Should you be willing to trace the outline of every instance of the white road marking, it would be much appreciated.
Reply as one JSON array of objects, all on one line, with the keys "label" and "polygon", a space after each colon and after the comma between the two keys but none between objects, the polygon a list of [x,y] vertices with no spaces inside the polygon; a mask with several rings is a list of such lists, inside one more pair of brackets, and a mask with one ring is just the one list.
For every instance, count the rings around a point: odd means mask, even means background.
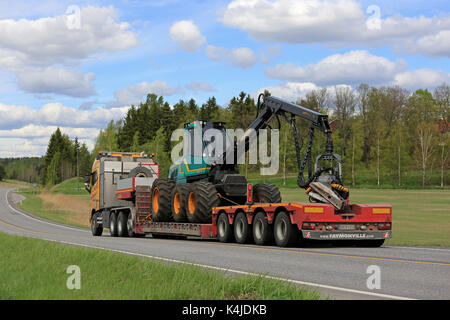
[{"label": "white road marking", "polygon": [[[137,253],[115,249],[76,243],[59,240],[47,239],[43,240],[65,244],[103,250],[125,254],[148,258],[167,262],[190,265],[198,267],[239,274],[242,275],[248,275],[258,277],[262,275],[255,273],[219,267],[195,263],[173,259]],[[308,282],[278,277],[263,275],[266,278],[302,285],[327,289],[352,293],[367,295],[385,299],[406,300],[417,300],[417,299],[406,297],[364,291],[339,287]]]},{"label": "white road marking", "polygon": [[8,197],[9,193],[13,190],[8,190],[10,191],[7,191],[5,196],[7,207],[8,205],[9,209],[26,217],[30,219],[38,222],[43,223],[54,226],[66,229],[84,232],[90,233],[90,231],[81,229],[82,228],[75,228],[68,226],[64,226],[62,225],[49,222],[39,219],[33,217],[16,209],[11,206],[8,200]]}]

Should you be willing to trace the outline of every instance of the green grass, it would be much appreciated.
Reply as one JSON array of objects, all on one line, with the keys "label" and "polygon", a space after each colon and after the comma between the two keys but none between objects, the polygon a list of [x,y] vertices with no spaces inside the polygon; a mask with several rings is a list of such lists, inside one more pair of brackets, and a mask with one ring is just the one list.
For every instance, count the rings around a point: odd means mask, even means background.
[{"label": "green grass", "polygon": [[[83,248],[53,243],[42,240],[8,235],[0,233],[0,271],[0,299],[196,299],[200,300],[209,299],[309,299],[316,300],[320,298],[319,292],[296,286],[288,283],[259,276],[231,276],[218,272],[188,265],[163,263],[159,261],[96,249]],[[78,265],[81,272],[81,290],[67,290],[66,283],[69,276],[66,272],[69,265]]]},{"label": "green grass", "polygon": [[50,208],[44,208],[44,204],[43,201],[34,191],[23,190],[19,193],[25,196],[25,199],[18,204],[18,207],[22,210],[33,214],[39,217],[60,223],[71,225],[79,227],[88,228],[88,227],[74,222],[69,220],[69,213],[65,211],[61,210],[57,210]]},{"label": "green grass", "polygon": [[59,184],[51,188],[51,191],[55,193],[61,193],[71,195],[84,195],[85,197],[89,193],[85,190],[84,185],[84,181],[81,177],[80,179],[75,178],[71,178],[71,179],[66,180]]},{"label": "green grass", "polygon": [[[378,189],[423,189],[422,184],[422,173],[418,171],[411,171],[402,176],[402,182],[400,186],[398,184],[398,177],[394,174],[382,174],[380,178],[380,186],[377,185],[377,178],[375,173],[367,170],[363,170],[355,173],[355,186],[351,188]],[[297,181],[297,173],[288,173],[285,182],[282,175],[266,176],[262,176],[257,172],[252,172],[248,174],[248,181],[254,184],[261,183],[271,183],[276,185],[280,188],[298,188]],[[440,188],[441,176],[440,171],[434,169],[432,176],[427,176],[425,188],[428,189],[443,189],[450,190],[450,176],[446,172],[444,188]],[[351,178],[347,173],[347,176],[344,175],[344,185],[351,185]],[[307,174],[305,174],[305,179],[307,178]]]},{"label": "green grass", "polygon": [[[386,189],[382,190],[376,189],[350,189],[350,203],[388,203],[392,205],[393,209],[393,238],[386,241],[386,244],[390,245],[437,246],[450,247],[450,190],[400,190]],[[299,188],[295,189],[281,189],[282,197],[283,201],[293,201],[308,202],[306,195],[302,189]]]}]

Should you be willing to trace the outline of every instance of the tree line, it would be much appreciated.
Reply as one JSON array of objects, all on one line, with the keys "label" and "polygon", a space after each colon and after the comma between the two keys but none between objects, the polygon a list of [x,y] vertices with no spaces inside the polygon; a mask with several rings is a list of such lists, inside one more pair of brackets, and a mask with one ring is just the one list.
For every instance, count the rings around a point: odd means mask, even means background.
[{"label": "tree line", "polygon": [[[351,185],[365,185],[406,187],[413,185],[420,187],[450,185],[448,173],[450,136],[449,130],[450,112],[450,86],[444,83],[433,91],[419,89],[412,93],[398,86],[372,87],[364,83],[353,89],[346,86],[313,90],[292,102],[317,111],[328,114],[332,128],[335,152],[342,155],[343,163],[344,183]],[[171,141],[171,133],[178,128],[182,128],[184,123],[196,119],[227,122],[227,128],[247,128],[255,118],[257,110],[256,102],[248,93],[242,92],[230,99],[227,106],[219,106],[214,96],[199,106],[194,99],[180,100],[172,106],[161,96],[149,93],[145,100],[137,105],[132,105],[123,119],[109,122],[106,128],[102,129],[96,139],[94,149],[91,154],[85,144],[80,144],[77,139],[72,140],[58,129],[51,136],[45,157],[24,161],[14,170],[6,164],[6,176],[26,181],[31,180],[51,185],[78,175],[82,177],[90,172],[93,159],[99,151],[115,151],[156,153],[156,159],[160,164],[161,176],[167,176],[171,163],[170,154],[175,142]],[[284,182],[298,172],[292,127],[281,119],[279,161],[279,175]],[[309,123],[302,119],[296,119],[303,156],[305,152]],[[317,132],[312,150],[314,155],[322,153],[325,143],[325,136]],[[241,166],[241,172],[250,177],[257,176],[260,165],[251,165],[246,162]],[[276,128],[277,124],[273,122],[272,127]],[[267,90],[264,95],[271,95]]]}]

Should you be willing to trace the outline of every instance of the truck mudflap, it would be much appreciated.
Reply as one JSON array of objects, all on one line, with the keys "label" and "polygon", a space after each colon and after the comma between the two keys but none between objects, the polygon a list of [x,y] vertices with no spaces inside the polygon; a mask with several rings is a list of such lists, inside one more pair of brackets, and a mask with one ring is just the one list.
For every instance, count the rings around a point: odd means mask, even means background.
[{"label": "truck mudflap", "polygon": [[392,237],[392,231],[368,231],[364,232],[360,231],[333,232],[327,231],[318,231],[302,230],[302,234],[304,239],[318,240],[377,240],[388,239]]}]

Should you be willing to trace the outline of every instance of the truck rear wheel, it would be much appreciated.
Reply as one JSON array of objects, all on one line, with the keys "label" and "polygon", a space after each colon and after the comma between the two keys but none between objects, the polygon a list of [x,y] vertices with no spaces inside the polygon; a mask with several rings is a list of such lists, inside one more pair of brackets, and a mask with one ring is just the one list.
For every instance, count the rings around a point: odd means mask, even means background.
[{"label": "truck rear wheel", "polygon": [[290,217],[288,213],[283,211],[279,213],[276,217],[274,224],[274,235],[275,241],[278,246],[283,247],[292,246],[296,241],[298,239],[299,233],[295,226],[291,222]]},{"label": "truck rear wheel", "polygon": [[356,245],[362,247],[381,247],[384,243],[385,240],[383,239],[378,239],[376,240],[365,240],[357,241]]},{"label": "truck rear wheel", "polygon": [[97,219],[98,213],[94,213],[91,219],[91,229],[93,236],[101,236],[103,231],[103,226],[97,223]]},{"label": "truck rear wheel", "polygon": [[248,223],[246,215],[244,212],[239,212],[241,213],[238,213],[235,219],[233,224],[234,226],[234,235],[237,243],[243,244],[251,241],[252,233],[251,227]]},{"label": "truck rear wheel", "polygon": [[218,205],[219,200],[215,186],[211,183],[201,181],[203,182],[194,182],[189,185],[189,192],[187,196],[187,217],[189,222],[210,223],[212,222],[212,208]]},{"label": "truck rear wheel", "polygon": [[134,231],[134,223],[133,218],[131,213],[130,211],[127,215],[127,231],[128,237],[136,237],[137,235]]},{"label": "truck rear wheel", "polygon": [[253,236],[254,240],[257,245],[266,245],[269,243],[273,242],[273,225],[269,224],[265,213],[260,211],[256,215],[253,220]]},{"label": "truck rear wheel", "polygon": [[119,237],[127,237],[128,235],[127,225],[128,215],[126,212],[122,211],[121,211],[118,216],[117,223],[117,233]]},{"label": "truck rear wheel", "polygon": [[113,237],[117,237],[118,236],[117,229],[117,214],[114,212],[112,212],[110,216],[110,225],[109,227],[111,236]]},{"label": "truck rear wheel", "polygon": [[282,200],[280,192],[277,186],[276,186],[272,184],[256,184],[253,189],[253,198],[254,202],[261,203],[278,203],[282,202]]},{"label": "truck rear wheel", "polygon": [[187,219],[186,214],[186,210],[188,198],[189,190],[189,185],[183,183],[181,184],[177,184],[174,189],[172,193],[171,210],[172,208],[172,217],[175,222],[186,222]]},{"label": "truck rear wheel", "polygon": [[229,242],[233,242],[233,235],[234,237],[233,231],[229,222],[228,217],[226,213],[221,213],[223,214],[220,214],[218,219],[217,222],[217,233],[219,241],[224,243]]},{"label": "truck rear wheel", "polygon": [[152,204],[152,215],[153,221],[157,221],[166,222],[171,220],[171,195],[176,183],[172,180],[167,178],[165,179],[157,179],[153,182],[152,189],[151,206]]}]

